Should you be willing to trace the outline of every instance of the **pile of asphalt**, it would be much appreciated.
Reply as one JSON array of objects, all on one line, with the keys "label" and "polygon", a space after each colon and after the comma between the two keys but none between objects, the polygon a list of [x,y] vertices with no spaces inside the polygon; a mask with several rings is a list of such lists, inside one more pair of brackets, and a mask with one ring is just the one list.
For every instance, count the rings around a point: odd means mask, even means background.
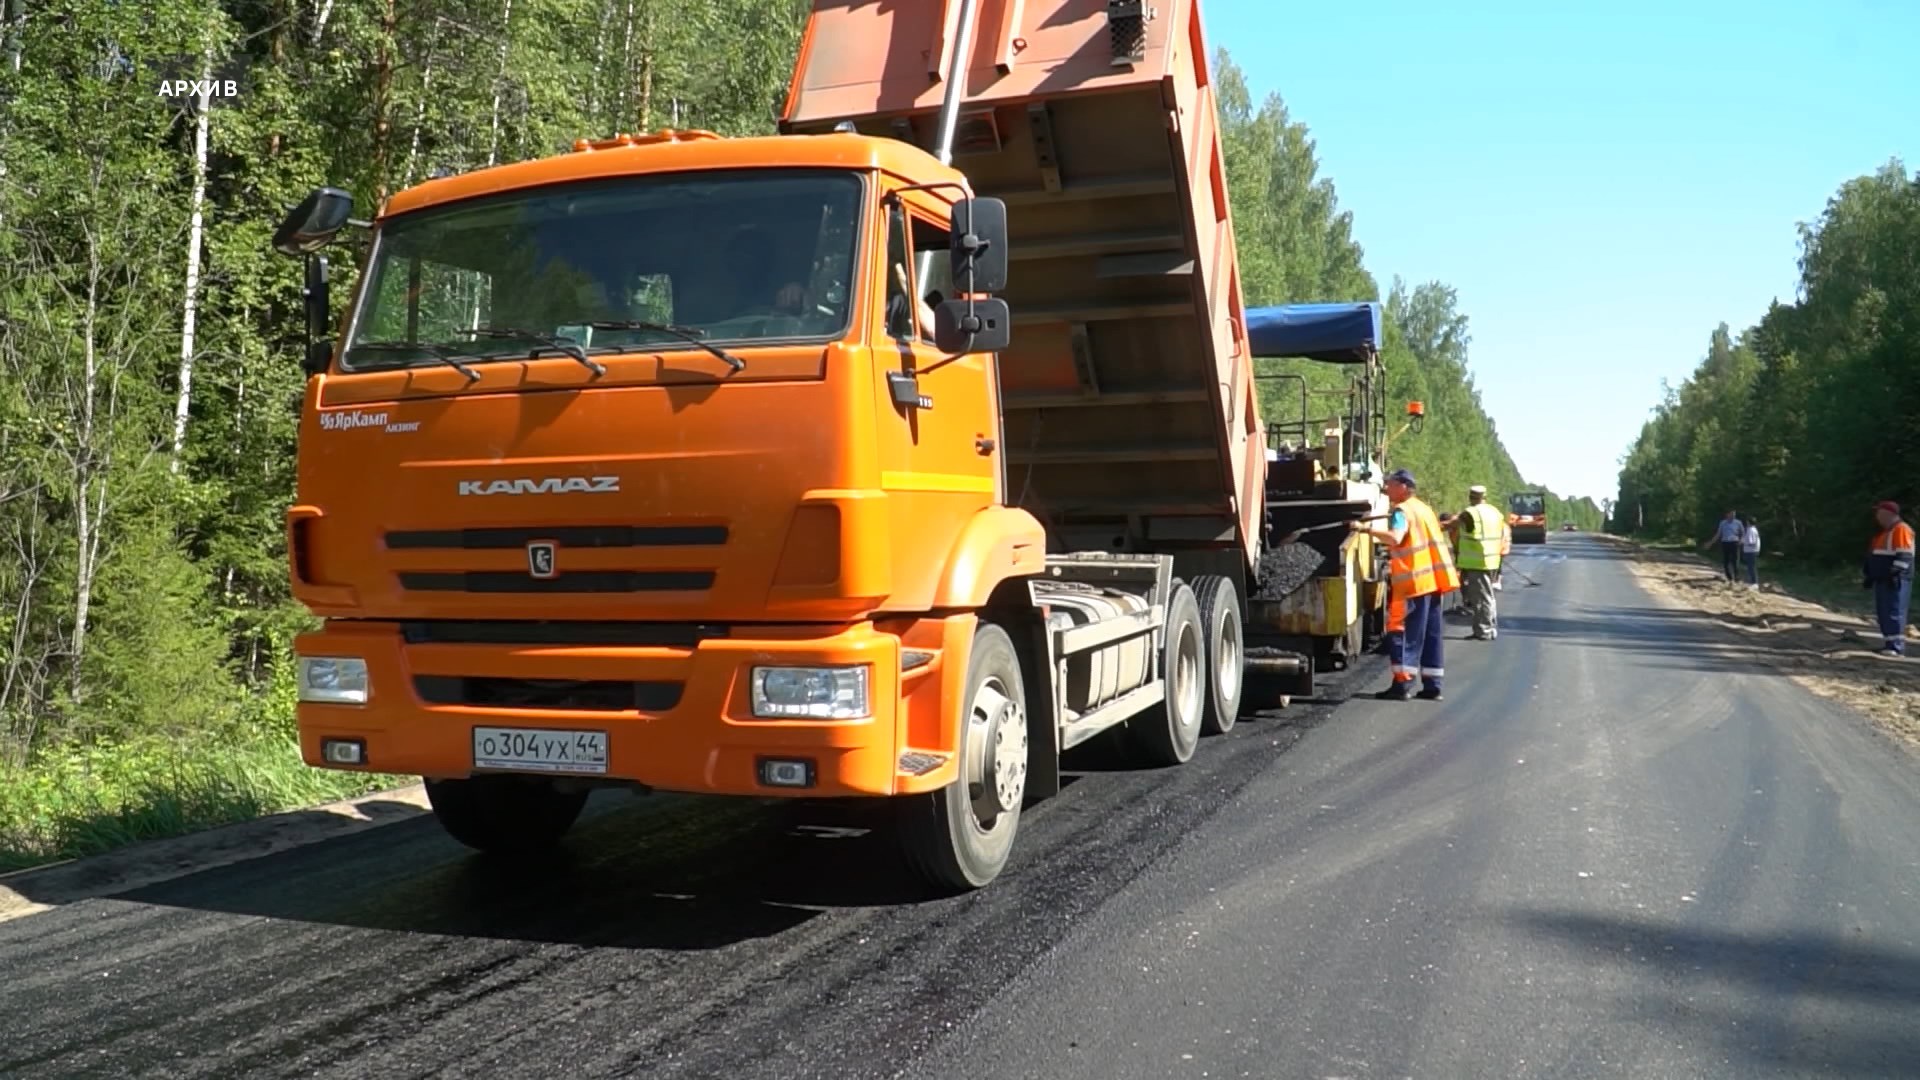
[{"label": "pile of asphalt", "polygon": [[1311,580],[1328,557],[1307,543],[1295,542],[1271,546],[1260,558],[1255,598],[1264,601],[1275,601],[1290,595]]}]

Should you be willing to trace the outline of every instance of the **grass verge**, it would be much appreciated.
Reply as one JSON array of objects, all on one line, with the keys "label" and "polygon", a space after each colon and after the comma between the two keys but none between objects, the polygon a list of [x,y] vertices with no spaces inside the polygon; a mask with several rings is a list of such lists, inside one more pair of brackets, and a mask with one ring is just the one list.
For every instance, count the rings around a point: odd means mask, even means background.
[{"label": "grass verge", "polygon": [[[1824,562],[1814,563],[1763,552],[1757,570],[1762,584],[1798,599],[1823,606],[1837,612],[1871,618],[1873,614],[1872,593],[1860,588],[1860,571],[1858,565],[1838,566]],[[1705,564],[1718,568],[1720,564],[1717,553],[1710,555],[1702,552],[1698,544],[1674,541],[1653,541],[1625,538],[1649,550],[1696,556]]]},{"label": "grass verge", "polygon": [[170,743],[157,740],[96,747],[43,757],[25,768],[0,766],[0,873],[102,853],[137,842],[171,837],[397,786],[410,778],[319,769],[304,764],[292,737],[265,733],[237,742]]}]

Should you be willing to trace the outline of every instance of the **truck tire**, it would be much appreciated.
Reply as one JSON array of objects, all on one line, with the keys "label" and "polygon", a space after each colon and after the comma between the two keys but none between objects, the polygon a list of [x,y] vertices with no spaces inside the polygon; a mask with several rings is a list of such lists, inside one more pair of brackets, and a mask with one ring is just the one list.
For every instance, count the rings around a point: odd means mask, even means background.
[{"label": "truck tire", "polygon": [[436,818],[452,837],[467,846],[483,852],[506,855],[528,855],[548,850],[571,828],[581,812],[588,796],[587,790],[562,791],[548,778],[491,775],[457,780],[426,780],[425,789]]},{"label": "truck tire", "polygon": [[1194,590],[1176,578],[1167,609],[1161,669],[1164,673],[1166,695],[1161,703],[1128,720],[1126,726],[1140,755],[1156,765],[1180,765],[1191,759],[1197,747],[1207,694],[1206,634]]},{"label": "truck tire", "polygon": [[1237,720],[1246,680],[1242,602],[1232,580],[1224,576],[1207,575],[1197,578],[1194,588],[1205,636],[1205,653],[1207,665],[1207,690],[1201,728],[1203,735],[1217,735],[1230,731]]},{"label": "truck tire", "polygon": [[1022,668],[1010,636],[1001,626],[982,621],[976,629],[969,659],[959,744],[959,777],[944,789],[904,800],[900,834],[907,861],[920,877],[941,891],[962,892],[982,887],[994,879],[1006,864],[1018,827],[1028,769],[1028,733]]}]

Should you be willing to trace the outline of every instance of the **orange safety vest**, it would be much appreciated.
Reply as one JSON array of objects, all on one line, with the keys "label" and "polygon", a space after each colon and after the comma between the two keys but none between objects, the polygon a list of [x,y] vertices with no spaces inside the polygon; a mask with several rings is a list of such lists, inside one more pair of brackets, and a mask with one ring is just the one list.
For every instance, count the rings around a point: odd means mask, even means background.
[{"label": "orange safety vest", "polygon": [[1407,514],[1408,528],[1403,542],[1392,549],[1390,555],[1390,579],[1394,596],[1401,599],[1455,591],[1460,588],[1460,577],[1447,546],[1441,541],[1442,533],[1434,511],[1418,498],[1410,497],[1398,507]]},{"label": "orange safety vest", "polygon": [[1893,527],[1883,531],[1876,536],[1870,548],[1870,555],[1893,556],[1904,553],[1910,555],[1915,553],[1915,532],[1905,521],[1897,521]]}]

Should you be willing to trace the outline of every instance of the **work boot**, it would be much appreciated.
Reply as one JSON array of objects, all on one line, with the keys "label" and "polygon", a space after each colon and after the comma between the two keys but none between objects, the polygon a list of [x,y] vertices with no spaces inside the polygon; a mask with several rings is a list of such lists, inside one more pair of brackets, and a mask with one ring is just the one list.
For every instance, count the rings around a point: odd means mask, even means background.
[{"label": "work boot", "polygon": [[1415,695],[1418,699],[1437,702],[1442,700],[1442,692],[1440,688],[1434,687],[1425,687]]},{"label": "work boot", "polygon": [[1410,682],[1396,682],[1388,688],[1376,692],[1372,695],[1376,700],[1391,701],[1409,701],[1413,696]]}]

